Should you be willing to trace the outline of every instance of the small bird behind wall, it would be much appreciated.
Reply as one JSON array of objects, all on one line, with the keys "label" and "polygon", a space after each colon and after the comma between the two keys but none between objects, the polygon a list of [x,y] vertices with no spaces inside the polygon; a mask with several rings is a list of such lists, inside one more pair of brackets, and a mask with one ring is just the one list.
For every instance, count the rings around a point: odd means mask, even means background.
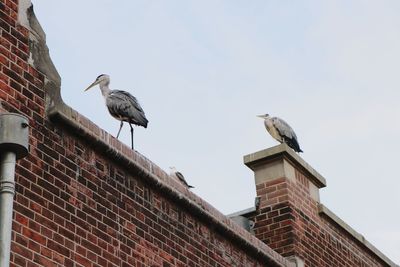
[{"label": "small bird behind wall", "polygon": [[106,105],[110,114],[117,120],[121,121],[119,130],[116,136],[117,140],[123,126],[123,121],[127,122],[130,126],[131,130],[131,145],[132,149],[134,148],[133,139],[133,134],[134,130],[132,124],[146,128],[148,124],[148,121],[142,108],[136,98],[128,92],[120,90],[110,90],[109,86],[110,82],[110,76],[106,74],[100,74],[96,79],[89,87],[84,90],[86,91],[95,86],[99,85],[102,94],[105,100]]},{"label": "small bird behind wall", "polygon": [[170,176],[171,176],[175,178],[176,178],[188,188],[194,188],[193,186],[189,185],[186,181],[184,176],[178,171],[177,171],[175,167],[170,167]]},{"label": "small bird behind wall", "polygon": [[297,137],[293,129],[284,120],[277,117],[272,117],[268,115],[270,114],[265,114],[263,115],[259,115],[257,116],[264,119],[264,121],[265,127],[272,137],[281,143],[285,143],[290,147],[296,152],[303,152],[300,148],[297,138]]}]

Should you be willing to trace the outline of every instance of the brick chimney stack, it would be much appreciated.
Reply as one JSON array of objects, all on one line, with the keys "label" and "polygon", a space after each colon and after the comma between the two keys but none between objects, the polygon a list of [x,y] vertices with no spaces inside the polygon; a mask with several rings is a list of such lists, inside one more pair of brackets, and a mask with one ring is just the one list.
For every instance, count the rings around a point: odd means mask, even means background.
[{"label": "brick chimney stack", "polygon": [[258,209],[252,219],[255,221],[254,229],[256,237],[264,242],[277,252],[286,257],[293,257],[298,256],[303,259],[300,242],[304,235],[308,235],[300,222],[301,218],[310,218],[315,221],[318,215],[319,193],[319,189],[326,186],[326,181],[319,173],[312,168],[291,149],[287,145],[284,144],[244,156],[244,162],[248,167],[254,171],[257,195],[260,201]]},{"label": "brick chimney stack", "polygon": [[375,247],[320,202],[319,189],[326,186],[326,180],[290,148],[285,143],[248,155],[244,156],[244,162],[254,173],[257,195],[259,202],[259,206],[243,216],[255,222],[253,229],[256,237],[265,243],[278,253],[290,260],[294,261],[298,267],[303,266],[399,266],[394,263]]}]

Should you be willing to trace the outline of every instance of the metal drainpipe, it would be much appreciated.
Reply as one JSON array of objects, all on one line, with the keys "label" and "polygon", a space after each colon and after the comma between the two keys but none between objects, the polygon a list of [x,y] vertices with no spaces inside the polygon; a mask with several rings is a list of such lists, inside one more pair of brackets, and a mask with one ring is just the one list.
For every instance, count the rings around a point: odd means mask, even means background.
[{"label": "metal drainpipe", "polygon": [[28,153],[28,141],[29,137],[28,120],[26,117],[13,113],[4,113],[0,115],[0,267],[6,267],[10,265],[11,232],[12,230],[13,198],[15,193],[15,183],[14,181],[16,160],[25,157]]}]

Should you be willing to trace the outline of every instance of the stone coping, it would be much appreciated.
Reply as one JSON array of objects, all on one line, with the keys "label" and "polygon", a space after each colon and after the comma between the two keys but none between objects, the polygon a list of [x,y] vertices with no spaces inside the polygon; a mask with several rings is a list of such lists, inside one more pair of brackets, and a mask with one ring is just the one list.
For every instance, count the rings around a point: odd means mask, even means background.
[{"label": "stone coping", "polygon": [[318,204],[318,212],[321,216],[325,216],[345,231],[355,239],[361,243],[366,247],[379,258],[384,262],[390,266],[396,267],[400,267],[392,261],[374,246],[368,241],[364,238],[365,237],[356,231],[325,206],[322,204]]},{"label": "stone coping", "polygon": [[229,218],[225,216],[208,203],[190,191],[175,179],[171,178],[166,172],[138,152],[132,150],[88,119],[64,103],[61,97],[61,79],[50,57],[45,34],[36,17],[30,0],[21,0],[19,5],[20,23],[30,31],[29,38],[31,57],[31,64],[45,76],[45,81],[46,115],[50,121],[65,129],[79,138],[83,139],[99,153],[102,153],[111,160],[122,166],[141,179],[147,184],[167,197],[178,203],[199,219],[205,222],[218,232],[249,253],[269,266],[284,266],[295,267],[294,263],[286,259],[241,227]]},{"label": "stone coping", "polygon": [[250,154],[244,156],[244,164],[253,170],[258,166],[273,161],[280,159],[287,159],[290,163],[304,171],[313,183],[319,188],[326,187],[326,182],[325,178],[314,169],[304,160],[289,147],[285,143],[269,148]]},{"label": "stone coping", "polygon": [[257,210],[255,207],[252,207],[242,210],[232,213],[225,215],[230,218],[232,217],[239,216],[245,216],[245,217],[254,212]]},{"label": "stone coping", "polygon": [[52,122],[65,128],[75,135],[86,140],[95,150],[106,155],[109,159],[114,161],[138,176],[141,180],[168,197],[174,201],[179,203],[195,216],[201,219],[224,236],[231,240],[236,244],[249,252],[249,254],[273,266],[284,266],[295,267],[294,263],[286,259],[277,253],[260,240],[255,237],[194,193],[190,191],[175,179],[171,178],[167,173],[140,153],[133,150],[102,129],[85,117],[62,102],[59,102],[48,110],[48,117]]}]

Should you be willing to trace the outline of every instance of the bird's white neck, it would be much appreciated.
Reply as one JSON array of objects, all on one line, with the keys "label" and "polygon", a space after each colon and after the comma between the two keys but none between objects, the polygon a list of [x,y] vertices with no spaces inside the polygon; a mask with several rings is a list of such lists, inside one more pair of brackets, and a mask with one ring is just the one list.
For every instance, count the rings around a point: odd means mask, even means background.
[{"label": "bird's white neck", "polygon": [[108,96],[111,90],[110,89],[108,86],[108,84],[100,84],[99,86],[103,96],[105,99]]}]

